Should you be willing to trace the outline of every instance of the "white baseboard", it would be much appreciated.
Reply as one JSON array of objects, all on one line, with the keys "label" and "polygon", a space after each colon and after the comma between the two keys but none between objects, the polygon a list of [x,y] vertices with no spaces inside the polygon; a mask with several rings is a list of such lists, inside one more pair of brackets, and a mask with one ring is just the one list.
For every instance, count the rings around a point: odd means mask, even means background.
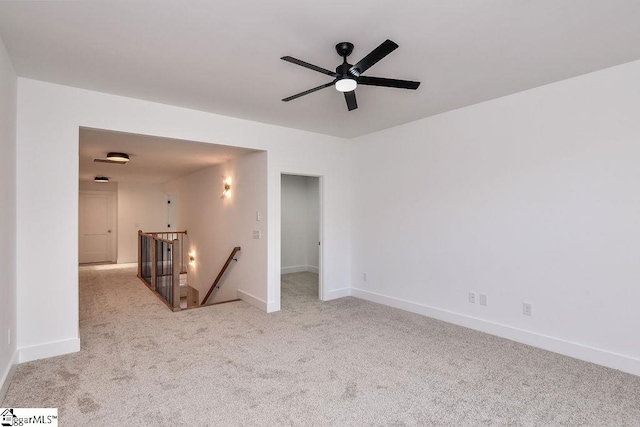
[{"label": "white baseboard", "polygon": [[293,273],[306,272],[306,266],[294,266],[290,267],[282,267],[281,270],[281,274],[289,274]]},{"label": "white baseboard", "polygon": [[237,297],[242,300],[266,312],[268,312],[267,302],[246,292],[241,290],[237,290]]},{"label": "white baseboard", "polygon": [[76,352],[80,351],[80,339],[77,338],[33,346],[21,348],[17,349],[19,354],[18,359],[19,363],[22,363],[40,359],[52,357]]},{"label": "white baseboard", "polygon": [[351,288],[351,295],[355,297],[404,310],[487,333],[578,359],[626,372],[631,374],[640,376],[640,359],[631,357],[541,334],[453,312],[375,293],[361,289]]},{"label": "white baseboard", "polygon": [[107,264],[85,265],[80,265],[78,270],[85,271],[93,271],[108,270],[128,268],[137,267],[138,263],[113,263],[111,264]]},{"label": "white baseboard", "polygon": [[343,288],[341,289],[333,290],[325,292],[325,301],[327,301],[344,297],[352,295],[351,292],[351,288]]},{"label": "white baseboard", "polygon": [[11,382],[16,370],[18,362],[18,351],[16,350],[13,355],[8,366],[3,374],[2,379],[0,383],[0,404],[3,402]]},{"label": "white baseboard", "polygon": [[303,272],[310,272],[318,274],[319,270],[318,267],[311,266],[307,265],[302,265],[300,266],[286,267],[282,267],[281,270],[281,274],[287,274]]},{"label": "white baseboard", "polygon": [[266,312],[268,313],[272,313],[280,311],[281,307],[280,301],[274,301],[268,303]]}]

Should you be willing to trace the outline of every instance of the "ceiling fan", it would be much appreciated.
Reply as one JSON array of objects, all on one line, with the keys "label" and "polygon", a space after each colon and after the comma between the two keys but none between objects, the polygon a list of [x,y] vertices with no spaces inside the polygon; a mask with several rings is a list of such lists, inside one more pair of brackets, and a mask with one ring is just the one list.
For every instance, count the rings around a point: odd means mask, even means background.
[{"label": "ceiling fan", "polygon": [[342,42],[337,44],[335,48],[338,54],[343,57],[343,63],[337,67],[335,72],[316,66],[289,56],[284,56],[281,59],[330,76],[335,78],[333,81],[283,99],[282,101],[287,102],[330,86],[334,85],[337,90],[344,93],[345,100],[349,111],[356,109],[357,105],[355,90],[358,84],[374,86],[378,86],[416,90],[421,82],[364,76],[362,74],[398,47],[398,45],[392,41],[388,39],[354,65],[348,63],[347,58],[353,51],[354,45],[349,42]]}]

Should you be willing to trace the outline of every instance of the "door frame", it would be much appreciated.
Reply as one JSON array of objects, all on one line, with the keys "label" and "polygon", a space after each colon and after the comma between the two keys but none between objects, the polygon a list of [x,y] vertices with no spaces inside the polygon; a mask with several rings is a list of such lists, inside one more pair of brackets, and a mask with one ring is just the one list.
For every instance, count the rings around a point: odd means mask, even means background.
[{"label": "door frame", "polygon": [[319,207],[318,205],[319,229],[318,274],[318,298],[322,301],[326,301],[325,297],[324,274],[323,262],[324,256],[324,176],[304,173],[290,172],[280,172],[280,180],[279,184],[280,190],[280,200],[278,210],[280,214],[278,227],[280,244],[280,249],[278,255],[280,259],[279,265],[280,271],[278,271],[278,284],[280,303],[281,306],[281,281],[282,259],[282,208],[282,176],[285,175],[305,177],[318,178],[318,187]]}]

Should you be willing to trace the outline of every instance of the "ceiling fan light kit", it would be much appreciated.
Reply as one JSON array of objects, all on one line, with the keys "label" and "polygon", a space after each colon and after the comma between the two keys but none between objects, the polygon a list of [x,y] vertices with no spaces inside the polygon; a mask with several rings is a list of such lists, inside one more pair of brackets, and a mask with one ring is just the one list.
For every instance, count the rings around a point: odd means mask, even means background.
[{"label": "ceiling fan light kit", "polygon": [[357,83],[356,80],[349,78],[344,78],[340,79],[335,82],[335,89],[341,92],[346,92],[353,91],[357,87]]},{"label": "ceiling fan light kit", "polygon": [[366,76],[362,76],[362,74],[398,47],[396,43],[388,39],[354,65],[348,63],[347,58],[353,51],[354,45],[349,42],[341,42],[336,45],[336,51],[343,59],[343,63],[337,67],[335,72],[314,65],[286,55],[280,59],[334,77],[334,81],[319,86],[281,100],[287,102],[333,85],[339,91],[344,93],[346,103],[349,111],[356,109],[357,105],[355,90],[358,84],[416,90],[419,86],[420,82]]}]

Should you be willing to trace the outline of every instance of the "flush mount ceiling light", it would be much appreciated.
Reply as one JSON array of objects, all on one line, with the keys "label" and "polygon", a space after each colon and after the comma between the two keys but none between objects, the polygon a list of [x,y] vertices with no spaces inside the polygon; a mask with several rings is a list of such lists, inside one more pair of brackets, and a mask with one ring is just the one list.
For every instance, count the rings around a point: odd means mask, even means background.
[{"label": "flush mount ceiling light", "polygon": [[124,153],[116,152],[109,152],[107,155],[106,160],[113,162],[122,163],[126,163],[130,161],[128,154]]},{"label": "flush mount ceiling light", "polygon": [[108,177],[100,176],[96,176],[94,179],[95,182],[103,183],[107,183],[109,182],[109,178]]}]

